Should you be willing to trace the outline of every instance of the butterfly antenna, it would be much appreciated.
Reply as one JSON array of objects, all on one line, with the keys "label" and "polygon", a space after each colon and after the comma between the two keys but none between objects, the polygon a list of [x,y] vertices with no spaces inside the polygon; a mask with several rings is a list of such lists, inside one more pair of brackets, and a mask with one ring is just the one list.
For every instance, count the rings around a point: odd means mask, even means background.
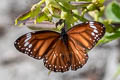
[{"label": "butterfly antenna", "polygon": [[60,19],[56,24],[56,29],[60,24],[61,26],[64,22],[65,25],[65,20],[64,19]]}]

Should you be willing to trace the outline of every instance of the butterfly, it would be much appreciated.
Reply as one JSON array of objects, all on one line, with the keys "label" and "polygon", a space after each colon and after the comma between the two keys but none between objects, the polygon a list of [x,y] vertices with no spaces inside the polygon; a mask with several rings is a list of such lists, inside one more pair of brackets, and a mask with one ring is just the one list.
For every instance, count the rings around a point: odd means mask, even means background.
[{"label": "butterfly", "polygon": [[56,72],[65,72],[69,70],[69,69],[73,70],[77,70],[78,68],[82,68],[85,63],[86,65],[87,59],[88,61],[88,56],[87,51],[92,49],[100,39],[104,36],[105,32],[105,28],[103,24],[99,22],[93,21],[87,21],[89,22],[82,23],[74,26],[68,30],[66,32],[65,28],[63,28],[61,29],[61,33],[49,30],[38,31],[34,32],[30,32],[25,34],[20,37],[15,41],[14,45],[16,48],[18,50],[23,53],[28,55],[38,60],[43,59],[44,65],[50,70]]}]

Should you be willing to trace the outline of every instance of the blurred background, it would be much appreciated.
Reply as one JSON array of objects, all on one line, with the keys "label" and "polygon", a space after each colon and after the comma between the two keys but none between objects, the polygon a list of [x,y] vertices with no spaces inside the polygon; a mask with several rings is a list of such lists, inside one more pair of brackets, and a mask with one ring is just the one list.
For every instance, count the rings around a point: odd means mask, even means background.
[{"label": "blurred background", "polygon": [[[0,0],[0,80],[120,80],[120,76],[115,77],[117,73],[120,69],[119,70],[120,58],[120,40],[115,40],[109,43],[105,44],[101,46],[96,47],[89,52],[89,58],[87,63],[83,68],[79,69],[76,71],[70,71],[63,73],[56,73],[52,72],[50,73],[52,74],[48,75],[49,70],[46,69],[48,68],[45,68],[42,60],[36,60],[32,58],[17,51],[14,46],[14,42],[17,38],[25,33],[32,31],[25,26],[23,27],[15,27],[14,25],[14,21],[16,17],[22,13],[23,13],[31,8],[33,4],[34,4],[40,1],[38,0]],[[108,3],[113,0],[106,0],[106,3],[104,4],[108,4]]]}]

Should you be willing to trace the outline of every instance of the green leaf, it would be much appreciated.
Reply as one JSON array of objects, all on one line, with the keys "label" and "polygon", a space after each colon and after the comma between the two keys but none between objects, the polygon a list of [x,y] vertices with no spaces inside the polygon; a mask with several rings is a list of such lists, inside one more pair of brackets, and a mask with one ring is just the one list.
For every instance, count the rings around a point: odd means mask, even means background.
[{"label": "green leaf", "polygon": [[93,1],[91,0],[75,0],[78,1]]},{"label": "green leaf", "polygon": [[73,16],[73,14],[69,12],[62,11],[61,14],[61,18],[66,20],[66,22],[68,29],[72,26],[70,25],[75,23],[73,22],[76,22],[77,20],[77,18]]},{"label": "green leaf", "polygon": [[19,21],[22,21],[27,19],[31,17],[31,11],[27,11],[27,12],[19,16],[15,21],[15,25],[17,25]]},{"label": "green leaf", "polygon": [[118,17],[120,20],[120,5],[115,2],[115,3],[112,4],[112,10],[116,17]]},{"label": "green leaf", "polygon": [[72,10],[77,8],[64,0],[56,0],[59,4],[69,10]]},{"label": "green leaf", "polygon": [[114,1],[111,3],[106,7],[105,14],[106,17],[114,22],[120,22],[120,5],[116,2]]},{"label": "green leaf", "polygon": [[44,13],[40,13],[38,17],[37,15],[36,22],[38,22],[39,23],[43,21],[48,20],[48,16]]},{"label": "green leaf", "polygon": [[33,18],[39,14],[40,12],[40,5],[39,7],[35,6],[33,6],[35,7],[31,9],[31,17]]},{"label": "green leaf", "polygon": [[106,32],[105,36],[98,42],[101,43],[105,43],[109,42],[113,40],[115,40],[119,38],[120,38],[120,29],[117,30],[117,31],[110,33]]},{"label": "green leaf", "polygon": [[36,4],[33,5],[31,9],[31,17],[33,18],[37,16],[41,11],[41,6],[45,1],[46,0],[42,0]]},{"label": "green leaf", "polygon": [[44,6],[49,8],[50,6],[60,9],[60,7],[56,1],[54,0],[45,0],[46,6]]},{"label": "green leaf", "polygon": [[100,3],[104,3],[105,0],[98,0],[99,2]]}]

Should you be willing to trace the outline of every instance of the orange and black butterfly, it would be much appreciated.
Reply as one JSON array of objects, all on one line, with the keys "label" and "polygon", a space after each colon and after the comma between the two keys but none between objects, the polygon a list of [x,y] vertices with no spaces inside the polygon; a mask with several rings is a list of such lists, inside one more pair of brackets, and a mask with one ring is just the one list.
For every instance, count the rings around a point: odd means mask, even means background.
[{"label": "orange and black butterfly", "polygon": [[60,33],[54,31],[46,30],[34,32],[30,32],[26,34],[25,34],[17,39],[14,44],[17,50],[30,56],[36,59],[43,59],[44,61],[44,65],[50,70],[56,72],[63,72],[68,71],[71,67],[71,70],[77,70],[77,69],[82,67],[87,61],[88,60],[88,56],[87,51],[93,48],[98,41],[98,40],[102,38],[105,32],[105,28],[104,25],[98,22],[93,21],[89,21],[89,22],[82,23],[74,26],[70,29],[67,31],[65,31],[65,28],[62,28]]}]

